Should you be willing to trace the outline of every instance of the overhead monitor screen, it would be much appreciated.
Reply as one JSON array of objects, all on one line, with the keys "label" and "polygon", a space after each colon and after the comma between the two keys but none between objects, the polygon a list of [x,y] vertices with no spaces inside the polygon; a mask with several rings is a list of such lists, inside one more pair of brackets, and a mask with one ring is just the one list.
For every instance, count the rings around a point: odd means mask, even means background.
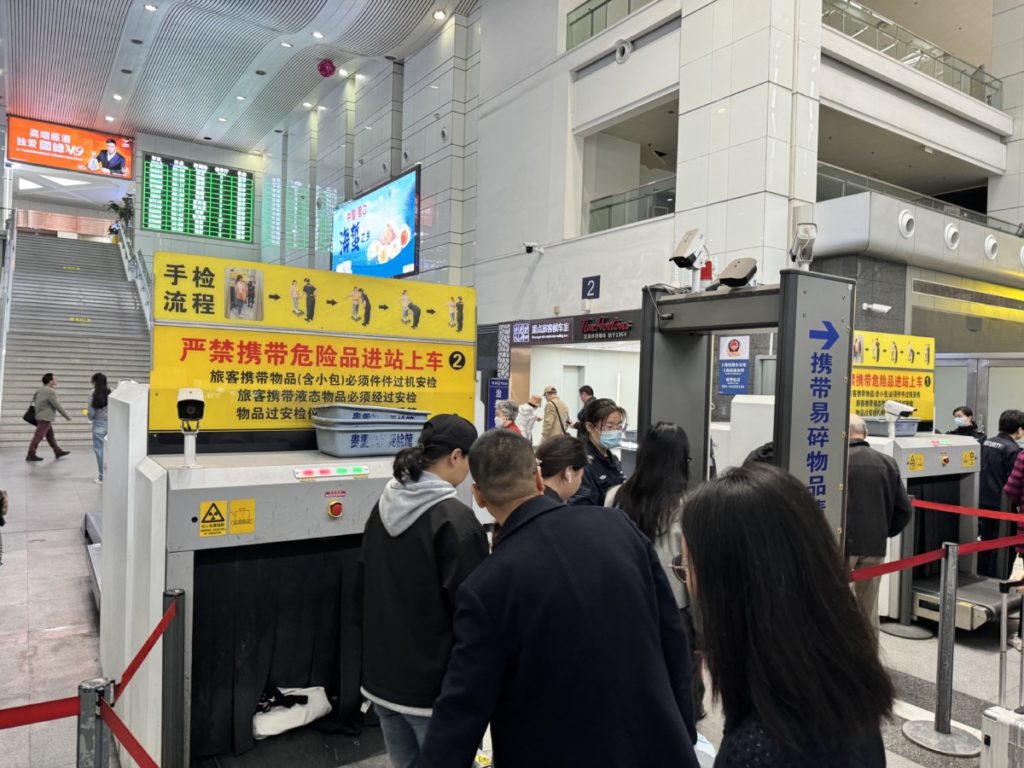
[{"label": "overhead monitor screen", "polygon": [[334,209],[331,245],[331,271],[384,278],[398,277],[416,274],[419,270],[419,194],[420,170],[416,168],[352,200],[341,204]]},{"label": "overhead monitor screen", "polygon": [[132,179],[133,140],[126,137],[58,124],[47,121],[10,116],[8,120],[7,143],[7,161],[44,166],[51,168],[100,175],[108,175],[125,179]]},{"label": "overhead monitor screen", "polygon": [[146,154],[143,168],[141,216],[143,229],[213,238],[248,243],[253,242],[253,176],[250,172],[217,165]]}]

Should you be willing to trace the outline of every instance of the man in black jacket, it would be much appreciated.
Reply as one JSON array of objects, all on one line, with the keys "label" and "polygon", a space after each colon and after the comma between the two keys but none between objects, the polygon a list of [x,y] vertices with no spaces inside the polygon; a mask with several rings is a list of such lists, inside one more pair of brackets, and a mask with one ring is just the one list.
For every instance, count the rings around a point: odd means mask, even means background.
[{"label": "man in black jacket", "polygon": [[470,765],[487,724],[491,724],[496,764],[505,768],[540,768],[570,766],[643,766],[647,768],[694,768],[696,732],[692,713],[690,656],[675,600],[651,544],[618,509],[584,506],[568,507],[543,496],[544,484],[529,441],[506,430],[491,430],[479,438],[470,455],[474,497],[503,527],[492,553],[469,577],[458,592],[455,622],[456,643],[421,754],[419,768],[446,768]]},{"label": "man in black jacket", "polygon": [[[851,414],[849,425],[848,492],[846,534],[846,548],[847,570],[852,570],[881,564],[885,556],[888,538],[899,534],[911,519],[912,509],[895,460],[871,447],[866,440],[867,428],[863,418]],[[859,607],[873,631],[877,643],[878,633],[878,604],[879,578],[874,578],[852,583]]]},{"label": "man in black jacket", "polygon": [[[987,439],[982,443],[979,500],[980,509],[1000,511],[1003,489],[1011,473],[1020,447],[1017,441],[1024,440],[1024,412],[1014,409],[1004,411],[999,417],[999,435]],[[978,553],[978,574],[1008,580],[1012,567],[1012,558],[1003,558],[1003,568],[999,567],[999,553],[995,551]],[[1017,525],[981,518],[979,522],[979,532],[981,540],[991,540],[999,537],[1001,526],[1005,529],[1004,535],[1015,533]]]}]

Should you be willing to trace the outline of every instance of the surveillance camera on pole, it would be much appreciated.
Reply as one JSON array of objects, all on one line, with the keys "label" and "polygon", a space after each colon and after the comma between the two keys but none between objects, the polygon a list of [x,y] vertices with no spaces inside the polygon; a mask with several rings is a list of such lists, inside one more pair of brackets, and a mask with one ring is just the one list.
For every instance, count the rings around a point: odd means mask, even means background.
[{"label": "surveillance camera on pole", "polygon": [[789,252],[790,257],[799,270],[808,271],[813,259],[813,248],[817,233],[817,225],[810,222],[797,223],[793,243]]},{"label": "surveillance camera on pole", "polygon": [[701,289],[701,270],[708,261],[708,253],[704,234],[698,227],[688,231],[676,247],[670,260],[679,268],[692,270],[692,293],[699,293]]},{"label": "surveillance camera on pole", "polygon": [[205,409],[205,398],[201,388],[180,388],[177,395],[177,411],[181,424],[181,430],[184,436],[184,468],[195,468],[199,466],[197,462],[197,436],[200,430],[200,423],[203,418]]}]

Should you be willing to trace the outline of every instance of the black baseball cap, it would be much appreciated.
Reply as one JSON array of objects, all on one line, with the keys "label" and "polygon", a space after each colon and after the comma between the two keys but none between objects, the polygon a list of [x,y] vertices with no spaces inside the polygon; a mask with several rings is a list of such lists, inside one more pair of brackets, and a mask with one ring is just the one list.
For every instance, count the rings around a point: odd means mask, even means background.
[{"label": "black baseball cap", "polygon": [[428,420],[424,426],[418,442],[425,447],[433,446],[450,450],[461,449],[464,454],[468,454],[471,447],[478,437],[477,431],[473,424],[462,417],[455,414],[439,414]]}]

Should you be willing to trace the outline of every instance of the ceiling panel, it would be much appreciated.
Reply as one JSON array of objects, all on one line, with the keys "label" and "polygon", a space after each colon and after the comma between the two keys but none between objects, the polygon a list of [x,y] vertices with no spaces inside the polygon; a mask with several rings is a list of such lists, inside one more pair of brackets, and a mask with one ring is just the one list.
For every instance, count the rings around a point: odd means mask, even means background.
[{"label": "ceiling panel", "polygon": [[7,108],[11,114],[47,119],[74,125],[89,126],[95,123],[107,80],[114,61],[124,17],[130,5],[130,0],[79,0],[72,5],[65,0],[6,0],[13,35],[8,49]]},{"label": "ceiling panel", "polygon": [[224,15],[231,22],[241,21],[284,33],[295,33],[307,26],[327,4],[327,0],[243,0],[188,0],[189,4],[208,11]]},{"label": "ceiling panel", "polygon": [[338,45],[346,49],[366,56],[382,56],[401,44],[423,21],[434,9],[434,0],[405,0],[397,3],[368,3],[362,13],[337,41]]}]

